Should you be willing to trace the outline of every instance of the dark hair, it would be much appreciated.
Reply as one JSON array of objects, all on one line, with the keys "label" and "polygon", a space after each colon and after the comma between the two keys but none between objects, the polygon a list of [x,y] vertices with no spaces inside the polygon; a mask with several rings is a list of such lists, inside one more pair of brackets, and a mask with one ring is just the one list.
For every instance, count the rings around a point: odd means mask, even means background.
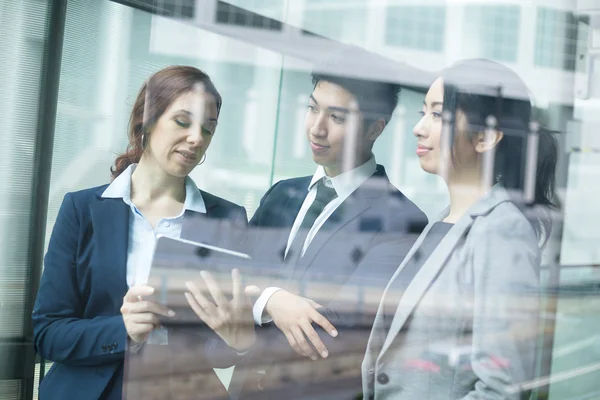
[{"label": "dark hair", "polygon": [[202,84],[206,92],[212,94],[215,98],[218,114],[223,100],[208,75],[202,71],[192,66],[170,66],[153,74],[141,87],[133,107],[130,117],[128,131],[129,142],[125,153],[118,156],[110,170],[113,179],[120,175],[129,165],[139,162],[154,125],[171,104],[180,96],[195,89],[198,84]]},{"label": "dark hair", "polygon": [[[443,109],[450,114],[451,136],[450,143],[453,143],[455,132],[454,128],[456,111],[461,110],[467,118],[470,133],[484,131],[488,125],[487,119],[492,115],[495,119],[495,127],[504,133],[503,137],[495,148],[493,173],[494,183],[498,183],[513,193],[518,193],[514,200],[519,206],[541,206],[542,210],[556,209],[560,207],[555,191],[555,173],[558,155],[558,145],[553,133],[543,128],[537,129],[537,161],[535,171],[536,177],[532,201],[525,205],[523,198],[525,187],[525,170],[528,152],[528,138],[532,132],[532,123],[535,123],[532,116],[532,106],[528,89],[519,76],[507,67],[492,61],[479,59],[461,61],[440,73],[444,86]],[[538,219],[547,237],[551,226],[546,216]],[[540,233],[539,226],[533,226]]]},{"label": "dark hair", "polygon": [[316,87],[319,82],[324,81],[339,85],[354,95],[367,124],[377,121],[379,119],[384,119],[387,124],[390,120],[398,102],[400,86],[392,83],[381,81],[353,78],[313,72],[312,77],[313,86]]}]

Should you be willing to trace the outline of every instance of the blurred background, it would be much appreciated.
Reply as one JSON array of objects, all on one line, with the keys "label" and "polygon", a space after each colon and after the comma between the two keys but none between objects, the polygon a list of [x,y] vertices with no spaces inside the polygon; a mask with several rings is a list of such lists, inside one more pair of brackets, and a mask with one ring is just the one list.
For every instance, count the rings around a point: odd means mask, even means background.
[{"label": "blurred background", "polygon": [[[502,62],[516,71],[530,88],[542,124],[559,133],[560,157],[557,184],[564,211],[544,256],[543,279],[545,294],[543,347],[538,364],[537,399],[599,399],[600,395],[600,211],[596,202],[600,195],[600,3],[596,0],[59,0],[0,0],[0,203],[0,400],[35,399],[40,376],[50,365],[33,353],[30,316],[45,250],[63,196],[67,192],[109,183],[111,163],[127,146],[127,121],[138,89],[151,74],[171,64],[189,64],[208,72],[224,99],[217,131],[204,163],[191,174],[200,188],[245,206],[250,218],[266,190],[279,179],[314,174],[315,167],[303,132],[307,98],[312,90],[310,71],[335,53],[350,54],[352,74],[426,88],[439,70],[463,58],[483,57]],[[432,218],[448,204],[443,181],[420,170],[412,132],[424,96],[420,92],[403,91],[393,119],[373,149],[378,163],[385,165],[392,182]],[[219,371],[225,383],[232,371]]]}]

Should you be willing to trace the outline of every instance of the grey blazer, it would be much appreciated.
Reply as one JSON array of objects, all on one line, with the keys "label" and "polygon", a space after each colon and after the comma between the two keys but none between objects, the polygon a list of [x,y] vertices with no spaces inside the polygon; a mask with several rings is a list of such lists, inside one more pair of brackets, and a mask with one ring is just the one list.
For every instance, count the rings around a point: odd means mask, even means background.
[{"label": "grey blazer", "polygon": [[[520,384],[534,378],[536,338],[538,334],[540,250],[536,234],[531,224],[511,201],[507,192],[502,187],[494,187],[487,195],[475,204],[448,232],[407,287],[398,304],[383,306],[393,298],[398,302],[398,294],[392,295],[390,286],[410,259],[419,256],[419,249],[433,222],[426,227],[388,284],[377,313],[362,366],[363,394],[365,398],[388,399],[504,399],[521,398]],[[384,309],[396,311],[387,330],[383,313]],[[440,220],[449,214],[446,209]]]}]

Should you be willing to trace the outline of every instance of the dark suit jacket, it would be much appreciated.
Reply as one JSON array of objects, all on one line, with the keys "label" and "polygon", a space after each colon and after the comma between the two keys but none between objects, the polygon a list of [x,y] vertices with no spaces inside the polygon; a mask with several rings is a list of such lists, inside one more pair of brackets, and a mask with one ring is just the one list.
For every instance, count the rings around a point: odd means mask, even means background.
[{"label": "dark suit jacket", "polygon": [[[253,261],[264,261],[266,278],[256,280],[264,286],[273,284],[312,299],[323,305],[322,314],[326,315],[339,331],[338,338],[333,339],[326,333],[318,330],[330,353],[328,359],[315,362],[297,356],[279,329],[269,323],[259,329],[259,340],[254,349],[238,362],[230,388],[231,397],[275,398],[280,395],[289,398],[309,398],[326,393],[313,391],[321,383],[330,396],[338,382],[344,390],[360,391],[360,366],[372,324],[383,289],[427,222],[425,214],[390,183],[383,167],[378,164],[376,172],[336,209],[316,235],[300,260],[292,265],[282,260],[292,225],[308,192],[311,177],[296,178],[278,182],[265,195],[250,224]],[[341,377],[331,377],[341,368]]]},{"label": "dark suit jacket", "polygon": [[[34,338],[36,351],[54,364],[40,385],[40,399],[121,399],[122,393],[124,359],[126,359],[127,335],[120,309],[124,296],[127,291],[126,271],[130,208],[121,199],[101,198],[102,193],[108,185],[66,194],[54,226],[45,260],[45,266],[33,313]],[[202,192],[207,214],[186,211],[180,237],[228,248],[237,249],[242,241],[247,222],[245,209],[208,193]],[[185,343],[202,347],[198,340]],[[218,379],[210,368],[211,380]],[[170,333],[169,348],[173,341]],[[204,361],[198,360],[200,366]]]}]

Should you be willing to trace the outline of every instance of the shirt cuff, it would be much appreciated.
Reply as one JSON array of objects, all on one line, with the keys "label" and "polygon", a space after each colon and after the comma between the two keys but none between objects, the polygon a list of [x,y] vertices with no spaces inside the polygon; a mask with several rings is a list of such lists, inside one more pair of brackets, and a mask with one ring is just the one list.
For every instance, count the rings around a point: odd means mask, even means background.
[{"label": "shirt cuff", "polygon": [[269,287],[264,290],[255,303],[253,307],[253,316],[255,324],[260,326],[264,323],[272,321],[269,315],[264,312],[267,303],[271,296],[277,291],[282,288],[276,287]]},{"label": "shirt cuff", "polygon": [[250,347],[250,348],[244,351],[237,351],[237,355],[239,356],[243,356],[249,353],[252,349],[252,347]]},{"label": "shirt cuff", "polygon": [[145,343],[145,342],[138,343],[134,342],[128,338],[127,343],[127,351],[131,353],[138,353]]}]

